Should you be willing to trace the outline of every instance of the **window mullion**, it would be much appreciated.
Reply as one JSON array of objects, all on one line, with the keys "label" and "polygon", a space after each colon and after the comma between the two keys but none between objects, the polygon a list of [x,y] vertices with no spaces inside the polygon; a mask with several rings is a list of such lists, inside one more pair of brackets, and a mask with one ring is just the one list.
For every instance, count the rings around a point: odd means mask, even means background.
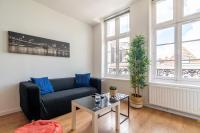
[{"label": "window mullion", "polygon": [[116,70],[116,75],[119,75],[119,36],[120,30],[119,32],[120,27],[119,18],[116,18],[116,23],[115,27],[116,31],[116,39],[117,37],[116,42],[116,68],[117,72]]},{"label": "window mullion", "polygon": [[151,13],[152,17],[151,19],[152,23],[151,25],[152,27],[152,37],[151,52],[150,50],[151,57],[150,57],[152,62],[151,64],[151,68],[150,66],[151,69],[150,74],[151,74],[150,76],[150,80],[155,79],[157,74],[156,71],[156,55],[157,57],[156,52],[156,29],[157,31],[156,26],[156,16],[157,18],[156,13],[156,1],[153,1],[152,4],[153,8],[152,6],[152,15]]},{"label": "window mullion", "polygon": [[156,59],[157,56],[156,43],[157,38],[156,33],[156,29],[152,32],[154,32],[153,35],[154,33],[153,43],[152,50],[153,48],[152,54],[153,58],[153,62],[152,66],[153,64],[152,68],[154,68],[152,72],[153,78],[155,79],[157,75],[157,60],[156,62],[157,58]]},{"label": "window mullion", "polygon": [[[181,25],[182,24],[178,23],[176,25],[176,38],[175,36],[176,40],[176,56],[177,54],[176,61],[176,80],[181,80],[182,72],[182,66],[181,62],[182,54],[182,47],[181,42],[182,44],[181,40],[182,32]],[[183,0],[176,0],[176,1],[175,5],[176,4],[174,8],[175,11],[176,9],[176,22],[180,21],[182,19],[183,15]]]},{"label": "window mullion", "polygon": [[108,57],[107,48],[107,41],[108,43],[107,38],[107,24],[105,24],[104,27],[105,34],[104,35],[104,39],[105,37],[104,42],[105,40],[104,54],[105,54],[104,59],[105,64],[104,65],[104,76],[108,74],[107,70],[108,68],[108,62],[107,55]]},{"label": "window mullion", "polygon": [[181,76],[181,53],[182,55],[181,48],[181,28],[180,24],[177,24],[176,26],[175,37],[176,35],[175,39],[176,37],[175,53],[176,57],[175,59],[176,65],[176,80],[180,80]]}]

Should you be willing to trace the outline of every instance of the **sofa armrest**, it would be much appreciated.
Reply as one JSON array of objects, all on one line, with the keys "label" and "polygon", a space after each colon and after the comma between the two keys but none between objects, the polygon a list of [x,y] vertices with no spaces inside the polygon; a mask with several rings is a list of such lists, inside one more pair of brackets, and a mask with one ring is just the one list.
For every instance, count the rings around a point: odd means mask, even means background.
[{"label": "sofa armrest", "polygon": [[40,94],[38,86],[34,84],[31,82],[21,82],[20,85],[19,89],[20,91],[20,105],[23,111],[29,120],[36,120],[40,118]]},{"label": "sofa armrest", "polygon": [[101,94],[101,79],[95,78],[90,78],[90,82],[91,86],[96,88],[98,93]]}]

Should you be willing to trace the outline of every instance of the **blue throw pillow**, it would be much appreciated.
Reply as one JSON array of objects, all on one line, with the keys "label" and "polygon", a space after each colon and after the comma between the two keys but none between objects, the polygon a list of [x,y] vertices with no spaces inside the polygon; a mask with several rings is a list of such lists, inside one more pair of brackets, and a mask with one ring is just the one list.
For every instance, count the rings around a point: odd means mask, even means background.
[{"label": "blue throw pillow", "polygon": [[31,78],[31,81],[36,84],[39,88],[40,90],[40,94],[43,95],[54,92],[53,87],[51,83],[48,78],[49,77],[44,77],[42,78]]},{"label": "blue throw pillow", "polygon": [[75,74],[75,87],[89,87],[90,85],[90,73],[86,74]]}]

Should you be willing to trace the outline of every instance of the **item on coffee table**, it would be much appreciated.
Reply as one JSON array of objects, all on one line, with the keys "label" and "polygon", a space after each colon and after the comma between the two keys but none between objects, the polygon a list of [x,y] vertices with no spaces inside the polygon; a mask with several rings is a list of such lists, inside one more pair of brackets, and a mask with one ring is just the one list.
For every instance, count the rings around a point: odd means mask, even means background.
[{"label": "item on coffee table", "polygon": [[110,95],[111,97],[115,97],[117,93],[117,88],[114,86],[110,86]]}]

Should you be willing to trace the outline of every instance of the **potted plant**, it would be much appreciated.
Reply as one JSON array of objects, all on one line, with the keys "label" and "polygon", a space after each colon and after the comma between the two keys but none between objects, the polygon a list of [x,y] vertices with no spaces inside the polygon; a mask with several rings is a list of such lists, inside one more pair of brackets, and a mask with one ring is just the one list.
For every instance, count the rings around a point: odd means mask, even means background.
[{"label": "potted plant", "polygon": [[111,97],[115,97],[117,93],[117,88],[114,86],[110,86],[110,95]]},{"label": "potted plant", "polygon": [[142,96],[140,93],[140,89],[145,89],[143,88],[147,85],[145,84],[147,72],[148,70],[149,60],[147,56],[146,51],[144,47],[145,41],[144,36],[140,35],[139,35],[135,37],[131,43],[130,48],[128,54],[128,66],[129,70],[131,87],[133,88],[133,92],[130,99],[130,105],[135,108],[142,108],[143,106],[144,101]]}]

